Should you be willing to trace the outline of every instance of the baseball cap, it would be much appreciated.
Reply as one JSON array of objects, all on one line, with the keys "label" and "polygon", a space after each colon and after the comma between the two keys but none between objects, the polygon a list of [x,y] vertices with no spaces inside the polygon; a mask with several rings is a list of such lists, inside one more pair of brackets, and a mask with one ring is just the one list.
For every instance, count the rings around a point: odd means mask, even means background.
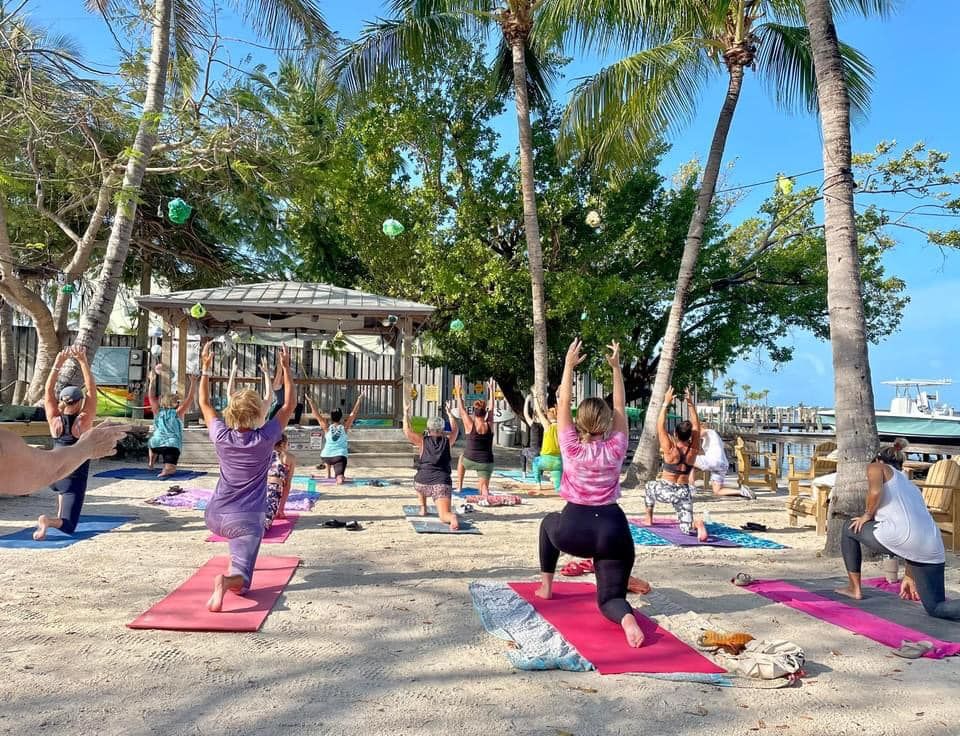
[{"label": "baseball cap", "polygon": [[60,400],[67,403],[71,403],[84,400],[83,394],[79,387],[73,386],[66,386],[61,391],[59,396]]}]

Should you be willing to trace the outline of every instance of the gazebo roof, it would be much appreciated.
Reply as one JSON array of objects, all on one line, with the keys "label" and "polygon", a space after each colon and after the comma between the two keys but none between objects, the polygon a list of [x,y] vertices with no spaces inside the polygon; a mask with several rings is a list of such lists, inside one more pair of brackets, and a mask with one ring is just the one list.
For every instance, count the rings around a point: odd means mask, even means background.
[{"label": "gazebo roof", "polygon": [[339,330],[346,332],[377,331],[382,320],[392,315],[399,319],[412,318],[414,322],[422,322],[432,314],[434,307],[419,303],[326,284],[276,281],[141,296],[135,299],[140,306],[157,313],[175,325],[189,316],[190,308],[197,303],[204,305],[207,314],[200,320],[190,320],[195,327],[208,329],[216,327],[248,328],[260,331],[305,331],[321,333]]}]

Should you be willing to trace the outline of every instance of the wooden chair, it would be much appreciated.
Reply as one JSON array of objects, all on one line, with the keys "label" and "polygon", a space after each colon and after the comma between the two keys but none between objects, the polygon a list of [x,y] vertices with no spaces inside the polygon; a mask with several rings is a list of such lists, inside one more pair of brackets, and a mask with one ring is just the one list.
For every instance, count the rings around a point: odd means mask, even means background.
[{"label": "wooden chair", "polygon": [[960,552],[957,533],[960,520],[960,462],[953,459],[936,461],[930,468],[925,481],[913,481],[921,490],[926,505],[944,537],[945,545],[949,534],[950,540],[950,547],[954,553]]},{"label": "wooden chair", "polygon": [[794,496],[799,494],[801,488],[809,488],[814,478],[836,471],[837,467],[837,460],[826,457],[837,448],[836,443],[829,441],[817,444],[814,449],[809,468],[804,471],[797,471],[796,466],[796,455],[787,455],[788,471],[787,482],[789,495]]},{"label": "wooden chair", "polygon": [[[755,448],[749,448],[742,437],[737,437],[734,450],[736,460],[738,484],[742,486],[749,486],[758,482],[768,488],[771,492],[776,493],[778,488],[779,468],[779,461],[776,453],[761,453]],[[760,458],[766,459],[766,466],[753,467],[753,460]]]},{"label": "wooden chair", "polygon": [[799,526],[799,516],[811,516],[814,520],[817,534],[822,536],[826,533],[828,504],[831,486],[818,483],[812,483],[805,492],[787,496],[786,504],[791,526]]}]

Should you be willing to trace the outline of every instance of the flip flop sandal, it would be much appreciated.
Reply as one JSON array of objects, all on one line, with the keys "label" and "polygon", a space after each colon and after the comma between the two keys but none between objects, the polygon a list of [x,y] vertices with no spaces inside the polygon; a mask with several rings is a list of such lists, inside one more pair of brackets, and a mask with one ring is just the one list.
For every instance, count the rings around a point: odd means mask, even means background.
[{"label": "flip flop sandal", "polygon": [[582,566],[582,562],[578,561],[571,561],[564,566],[560,571],[560,574],[567,577],[576,577],[585,574],[585,571]]},{"label": "flip flop sandal", "polygon": [[903,641],[900,648],[892,650],[893,654],[899,657],[910,659],[917,659],[922,657],[928,652],[934,649],[934,645],[928,641],[919,641],[915,642]]},{"label": "flip flop sandal", "polygon": [[470,504],[465,504],[463,507],[462,512],[465,513],[472,513],[475,511],[474,507]]},{"label": "flip flop sandal", "polygon": [[365,529],[359,522],[355,521],[350,522],[345,524],[346,531],[361,531]]},{"label": "flip flop sandal", "polygon": [[595,572],[593,560],[587,559],[580,562],[580,566],[582,573],[586,574]]},{"label": "flip flop sandal", "polygon": [[347,523],[341,521],[336,519],[332,519],[323,522],[322,526],[326,528],[343,528],[347,527]]},{"label": "flip flop sandal", "polygon": [[181,494],[185,492],[180,486],[176,485],[168,488],[166,495],[169,496],[173,496]]},{"label": "flip flop sandal", "polygon": [[755,582],[753,578],[749,574],[741,572],[736,575],[731,581],[733,584],[741,587],[748,586]]},{"label": "flip flop sandal", "polygon": [[768,529],[766,525],[760,523],[752,522],[748,522],[741,526],[741,529],[749,531],[755,531],[764,532]]}]

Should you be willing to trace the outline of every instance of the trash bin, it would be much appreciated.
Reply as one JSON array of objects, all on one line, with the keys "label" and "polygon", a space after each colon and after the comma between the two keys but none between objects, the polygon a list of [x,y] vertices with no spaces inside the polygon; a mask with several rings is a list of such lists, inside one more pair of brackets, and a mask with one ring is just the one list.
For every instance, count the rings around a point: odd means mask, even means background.
[{"label": "trash bin", "polygon": [[518,428],[516,424],[508,423],[502,423],[497,425],[497,444],[502,447],[515,447],[519,445]]}]

